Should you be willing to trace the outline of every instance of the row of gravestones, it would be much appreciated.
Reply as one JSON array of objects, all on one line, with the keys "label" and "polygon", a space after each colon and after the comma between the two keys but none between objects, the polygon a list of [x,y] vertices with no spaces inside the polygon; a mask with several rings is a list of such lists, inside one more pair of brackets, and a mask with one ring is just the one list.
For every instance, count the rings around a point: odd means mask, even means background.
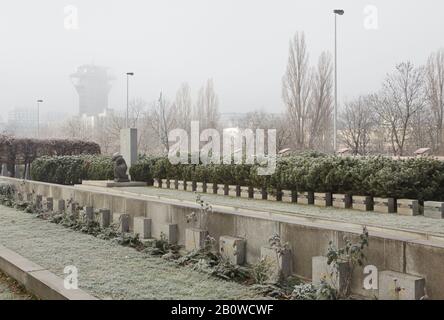
[{"label": "row of gravestones", "polygon": [[[425,278],[413,275],[386,270],[377,273],[378,285],[378,298],[382,300],[418,300],[425,297]],[[327,264],[327,258],[323,256],[312,257],[312,280],[315,285],[320,284],[322,279],[342,293],[347,282],[348,262],[341,263],[335,268]],[[272,281],[288,277],[293,273],[291,248],[278,249],[270,246],[261,246],[261,259],[269,261],[269,277]],[[222,235],[219,240],[219,253],[233,265],[242,265],[246,263],[246,239],[227,235]],[[98,209],[99,223],[102,228],[108,227],[113,223],[117,223],[121,232],[130,232],[130,215],[122,213],[113,213],[108,209]],[[67,209],[65,199],[58,200],[55,209],[53,198],[47,196],[45,204],[41,195],[36,195],[35,201],[37,208],[50,212],[51,211],[60,213],[66,212],[78,218],[79,211],[75,203],[70,201]],[[209,234],[207,230],[196,228],[186,228],[185,233],[185,250],[191,251],[203,248]],[[145,217],[133,217],[133,233],[139,235],[139,239],[143,242],[152,241],[152,219]],[[166,240],[171,244],[177,244],[178,238],[178,224],[167,223],[160,226]],[[83,208],[85,220],[95,221],[94,207],[87,206]],[[32,200],[32,194],[28,194],[28,200]]]},{"label": "row of gravestones", "polygon": [[[367,196],[355,196],[343,194],[308,192],[293,192],[289,190],[282,190],[282,195],[279,200],[284,202],[308,205],[314,205],[322,207],[332,207],[346,209],[353,209],[363,211],[373,211],[381,213],[394,213],[411,216],[423,215],[430,218],[440,219],[444,219],[444,202],[427,201],[421,206],[418,200],[404,199],[386,198]],[[185,191],[192,191],[238,197],[278,201],[276,195],[267,194],[264,190],[242,186],[206,183],[164,179],[160,180],[154,180],[154,186],[160,188],[173,189]]]}]

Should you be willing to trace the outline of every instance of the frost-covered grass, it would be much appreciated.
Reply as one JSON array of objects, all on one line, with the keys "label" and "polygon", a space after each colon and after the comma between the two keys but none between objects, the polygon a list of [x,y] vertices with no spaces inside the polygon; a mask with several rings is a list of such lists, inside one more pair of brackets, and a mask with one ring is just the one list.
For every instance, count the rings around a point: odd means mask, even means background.
[{"label": "frost-covered grass", "polygon": [[[209,202],[213,205],[221,205],[260,211],[287,213],[292,213],[317,218],[334,220],[344,222],[370,226],[375,226],[424,232],[444,235],[444,219],[433,219],[422,216],[402,216],[394,214],[386,214],[374,212],[364,212],[350,209],[324,208],[311,205],[304,205],[272,201],[242,198],[210,194],[203,194],[203,199]],[[118,190],[128,192],[144,195],[154,196],[195,202],[196,195],[193,192],[168,189],[161,189],[153,187],[125,187]]]},{"label": "frost-covered grass", "polygon": [[0,300],[31,300],[36,298],[26,292],[23,287],[19,285],[16,281],[7,276],[0,271]]},{"label": "frost-covered grass", "polygon": [[98,239],[92,236],[77,232],[35,217],[33,215],[2,206],[0,206],[0,243],[38,264],[44,267],[61,277],[65,276],[63,272],[65,266],[72,265],[78,267],[80,288],[102,299],[245,299],[256,298],[255,294],[247,287],[236,283],[216,279],[184,267],[178,267],[173,263],[160,258],[141,253],[131,248],[121,246],[110,241]]}]

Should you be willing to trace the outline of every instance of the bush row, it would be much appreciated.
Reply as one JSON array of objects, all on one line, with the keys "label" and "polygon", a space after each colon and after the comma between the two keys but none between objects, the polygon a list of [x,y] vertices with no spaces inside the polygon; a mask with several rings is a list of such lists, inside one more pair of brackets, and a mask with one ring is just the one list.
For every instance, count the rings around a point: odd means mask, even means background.
[{"label": "bush row", "polygon": [[110,157],[95,155],[82,155],[78,156],[56,156],[52,157],[46,156],[38,158],[31,163],[31,177],[33,180],[67,185],[79,184],[84,180],[111,180],[114,178],[113,169],[113,163]]},{"label": "bush row", "polygon": [[152,184],[153,178],[162,179],[172,179],[223,184],[250,186],[258,188],[266,187],[270,191],[287,189],[291,190],[340,193],[381,197],[407,198],[411,199],[444,201],[444,162],[428,158],[415,158],[400,160],[380,156],[376,157],[341,157],[318,154],[302,154],[304,155],[282,157],[278,159],[275,173],[270,176],[257,176],[257,165],[190,165],[186,164],[172,165],[166,157],[144,158],[131,168],[130,173],[133,180],[144,181]]}]

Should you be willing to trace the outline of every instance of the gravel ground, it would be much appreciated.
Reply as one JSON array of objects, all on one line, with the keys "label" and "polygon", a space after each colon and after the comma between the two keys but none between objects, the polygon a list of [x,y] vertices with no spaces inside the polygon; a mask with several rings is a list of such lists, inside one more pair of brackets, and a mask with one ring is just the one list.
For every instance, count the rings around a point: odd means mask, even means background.
[{"label": "gravel ground", "polygon": [[63,272],[65,266],[72,265],[78,267],[79,287],[101,299],[244,299],[255,298],[254,293],[247,287],[236,283],[219,280],[189,269],[176,267],[173,263],[160,258],[153,257],[119,245],[112,242],[98,239],[37,218],[29,214],[6,207],[0,205],[0,243],[36,263],[48,269],[62,278],[65,276]]},{"label": "gravel ground", "polygon": [[[272,201],[241,198],[210,194],[203,194],[203,199],[214,205],[221,205],[247,209],[261,211],[287,213],[293,213],[317,218],[321,218],[370,226],[375,226],[409,230],[436,234],[444,236],[444,219],[433,219],[422,216],[402,216],[394,214],[387,214],[372,212],[364,212],[356,210],[331,208],[323,208],[312,205],[302,205]],[[191,201],[195,201],[195,196],[193,192],[168,189],[162,189],[151,187],[123,187],[118,190],[146,195]]]},{"label": "gravel ground", "polygon": [[0,300],[31,300],[35,299],[32,295],[28,294],[16,281],[10,278],[4,274],[0,272]]}]

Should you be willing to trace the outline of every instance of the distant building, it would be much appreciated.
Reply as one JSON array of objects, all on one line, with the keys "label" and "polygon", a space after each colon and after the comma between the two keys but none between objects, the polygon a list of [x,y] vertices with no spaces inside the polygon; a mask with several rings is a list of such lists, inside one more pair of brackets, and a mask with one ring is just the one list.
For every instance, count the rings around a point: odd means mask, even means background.
[{"label": "distant building", "polygon": [[78,67],[77,71],[70,76],[75,87],[79,95],[79,115],[95,116],[103,112],[108,108],[108,97],[111,86],[110,81],[114,79],[108,73],[108,68],[92,65],[83,65]]},{"label": "distant building", "polygon": [[13,133],[18,136],[35,136],[37,129],[37,120],[38,118],[36,109],[20,108],[15,108],[8,113],[7,131]]}]

